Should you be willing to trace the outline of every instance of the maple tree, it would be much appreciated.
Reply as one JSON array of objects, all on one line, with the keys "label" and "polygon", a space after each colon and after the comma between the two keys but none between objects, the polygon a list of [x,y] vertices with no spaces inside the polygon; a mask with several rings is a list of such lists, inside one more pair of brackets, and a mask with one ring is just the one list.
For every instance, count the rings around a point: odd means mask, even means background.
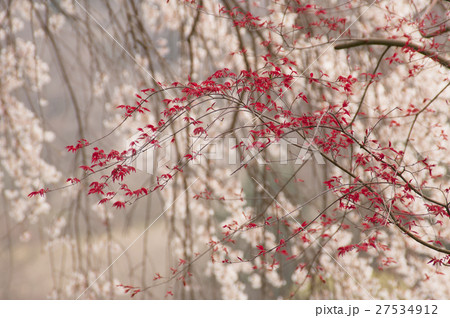
[{"label": "maple tree", "polygon": [[[229,0],[199,1],[144,2],[139,9],[134,0],[124,4],[132,44],[123,48],[140,65],[144,65],[141,76],[152,75],[152,85],[138,88],[122,83],[105,106],[110,116],[106,125],[111,131],[98,138],[88,138],[83,120],[79,117],[79,142],[66,147],[67,152],[80,155],[79,173],[67,179],[67,189],[51,188],[34,189],[28,196],[43,200],[58,191],[74,191],[88,221],[88,200],[95,200],[94,209],[100,211],[108,238],[106,245],[111,244],[114,215],[130,210],[138,203],[156,196],[162,198],[171,254],[169,267],[165,274],[155,272],[150,280],[144,273],[140,283],[128,281],[115,282],[110,270],[105,290],[93,289],[105,270],[84,268],[72,283],[73,293],[91,297],[114,297],[114,285],[133,297],[151,297],[153,290],[163,287],[163,297],[202,298],[446,298],[450,290],[439,281],[450,262],[449,219],[448,134],[448,1],[258,1],[254,3]],[[153,175],[137,187],[130,181],[140,170],[135,164],[150,152],[158,163]],[[175,45],[164,42],[157,49],[152,38],[162,39],[167,32],[177,33],[179,75],[172,70],[170,51]],[[106,140],[131,135],[124,148],[110,147]],[[103,49],[93,38],[98,35],[90,32],[88,44],[97,50]],[[77,253],[89,263],[89,242],[84,252]],[[108,248],[107,269],[116,261]],[[146,214],[145,229],[151,231],[150,215]],[[99,96],[106,92],[105,83],[99,83]],[[124,73],[122,77],[132,83],[134,74]],[[96,80],[102,82],[107,75],[96,75]],[[110,15],[116,11],[104,3]],[[149,265],[142,260],[143,274]]]}]

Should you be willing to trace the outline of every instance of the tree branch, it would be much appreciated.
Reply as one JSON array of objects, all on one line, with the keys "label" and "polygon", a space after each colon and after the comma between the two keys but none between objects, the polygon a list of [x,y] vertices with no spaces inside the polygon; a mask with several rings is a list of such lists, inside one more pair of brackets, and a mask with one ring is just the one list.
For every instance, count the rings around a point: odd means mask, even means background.
[{"label": "tree branch", "polygon": [[346,42],[344,42],[335,46],[335,50],[338,50],[350,48],[367,45],[379,45],[399,47],[407,47],[412,49],[423,55],[432,59],[449,69],[450,69],[450,60],[445,58],[441,56],[436,52],[426,49],[422,46],[418,44],[402,40],[388,39],[367,38],[365,39],[352,39],[342,40]]}]

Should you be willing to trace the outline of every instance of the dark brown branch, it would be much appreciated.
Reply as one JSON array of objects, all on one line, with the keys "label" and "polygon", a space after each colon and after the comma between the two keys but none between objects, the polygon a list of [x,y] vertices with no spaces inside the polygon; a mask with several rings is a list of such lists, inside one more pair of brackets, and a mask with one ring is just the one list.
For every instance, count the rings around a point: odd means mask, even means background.
[{"label": "dark brown branch", "polygon": [[388,39],[366,38],[368,39],[354,39],[342,40],[346,42],[344,42],[335,46],[335,50],[339,50],[361,46],[370,45],[379,45],[399,47],[405,47],[410,48],[421,54],[434,60],[450,70],[450,60],[447,59],[441,56],[436,52],[426,49],[422,46],[418,44],[402,40]]}]

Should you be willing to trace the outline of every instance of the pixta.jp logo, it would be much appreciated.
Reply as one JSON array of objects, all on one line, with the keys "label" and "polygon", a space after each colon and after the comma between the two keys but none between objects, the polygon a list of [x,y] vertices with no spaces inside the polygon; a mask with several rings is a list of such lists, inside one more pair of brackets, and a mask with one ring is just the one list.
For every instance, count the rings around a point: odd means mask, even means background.
[{"label": "pixta.jp logo", "polygon": [[186,162],[190,165],[203,165],[208,161],[220,162],[224,165],[237,166],[248,164],[254,160],[257,164],[263,165],[274,163],[281,165],[300,165],[313,158],[317,164],[325,164],[324,160],[312,139],[283,138],[278,141],[267,144],[262,148],[261,143],[255,142],[254,138],[227,138],[195,137],[190,139],[189,153],[181,157],[172,141],[172,136],[159,137],[160,142],[156,142],[150,137],[142,137],[141,132],[127,139],[128,155],[126,164],[132,166],[138,170],[151,174],[156,174],[158,170],[163,167],[169,167],[180,166]]}]

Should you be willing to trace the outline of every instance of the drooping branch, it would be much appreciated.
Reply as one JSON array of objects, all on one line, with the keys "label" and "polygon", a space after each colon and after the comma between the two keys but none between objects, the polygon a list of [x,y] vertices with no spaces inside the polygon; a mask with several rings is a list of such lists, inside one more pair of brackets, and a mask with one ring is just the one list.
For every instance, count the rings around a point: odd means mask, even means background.
[{"label": "drooping branch", "polygon": [[440,29],[430,33],[429,34],[425,33],[424,32],[423,30],[419,30],[424,38],[432,38],[441,35],[450,31],[450,26],[448,25],[446,26],[445,26]]},{"label": "drooping branch", "polygon": [[445,58],[441,56],[436,52],[426,49],[421,45],[403,40],[374,38],[367,38],[365,39],[349,39],[343,40],[344,42],[335,46],[335,50],[339,50],[361,46],[370,45],[379,45],[399,47],[405,48],[404,47],[412,49],[421,54],[434,60],[446,68],[450,69],[450,60]]}]

